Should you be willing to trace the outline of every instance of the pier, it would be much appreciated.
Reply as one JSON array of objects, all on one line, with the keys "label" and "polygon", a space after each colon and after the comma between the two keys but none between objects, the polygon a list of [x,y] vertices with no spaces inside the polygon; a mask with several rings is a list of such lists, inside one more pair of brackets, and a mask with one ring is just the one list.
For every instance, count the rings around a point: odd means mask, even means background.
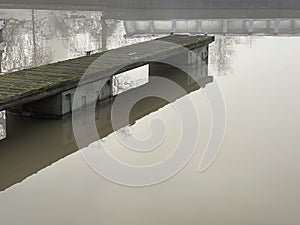
[{"label": "pier", "polygon": [[[72,59],[38,67],[10,73],[0,76],[0,111],[9,111],[27,116],[46,118],[63,118],[72,112],[72,101],[75,91],[82,76],[95,60],[106,52],[102,52],[88,56]],[[117,49],[116,54],[114,54],[114,50],[110,50],[111,60],[103,67],[96,67],[92,69],[96,75],[94,80],[92,76],[89,83],[106,82],[101,91],[97,86],[93,93],[97,93],[96,98],[101,101],[114,97],[112,81],[112,76],[147,65],[151,66],[151,62],[158,58],[166,58],[180,54],[183,47],[192,51],[197,50],[197,54],[201,55],[204,61],[207,61],[208,55],[208,45],[214,41],[214,37],[210,36],[196,36],[174,35],[158,39],[156,40],[174,43],[179,47],[168,49],[164,49],[157,45],[155,41],[150,41],[129,46]],[[124,68],[116,74],[111,75],[117,68]],[[92,98],[89,96],[83,96],[85,100]],[[190,60],[187,54],[184,60]],[[138,58],[138,63],[135,62],[135,58]],[[120,56],[120,52],[125,53]]]}]

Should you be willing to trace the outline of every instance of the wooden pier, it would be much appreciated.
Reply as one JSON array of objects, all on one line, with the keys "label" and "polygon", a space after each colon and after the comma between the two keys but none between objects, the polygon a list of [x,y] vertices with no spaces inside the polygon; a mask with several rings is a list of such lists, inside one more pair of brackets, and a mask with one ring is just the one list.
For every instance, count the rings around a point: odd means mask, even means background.
[{"label": "wooden pier", "polygon": [[[113,83],[116,77],[125,73],[137,74],[134,71],[146,68],[143,73],[150,77],[151,65],[160,61],[172,59],[174,65],[184,65],[193,69],[196,64],[196,67],[207,68],[196,71],[198,77],[202,79],[208,77],[207,69],[208,57],[208,45],[215,40],[213,36],[200,36],[172,35],[167,37],[145,42],[91,55],[19,71],[5,74],[0,76],[0,112],[2,116],[0,123],[0,128],[1,132],[0,139],[5,139],[7,134],[6,129],[5,112],[10,112],[29,117],[34,117],[50,119],[61,119],[66,117],[74,111],[79,110],[96,102],[100,103],[108,100],[117,95],[114,91],[116,87]],[[78,87],[85,89],[85,93],[80,93],[80,102],[76,101],[75,97]]]},{"label": "wooden pier", "polygon": [[[62,92],[76,87],[80,79],[90,65],[99,57],[103,54],[103,52],[92,55],[68,60],[38,67],[6,74],[0,76],[0,111],[31,102],[46,98]],[[160,55],[165,55],[171,52],[176,52],[177,49],[163,49],[156,45],[155,40],[146,42],[117,49],[122,51],[135,52],[139,59],[139,61],[144,61],[146,62]],[[171,42],[189,49],[193,49],[205,46],[214,41],[214,37],[204,36],[175,36],[177,35],[158,39],[158,40]],[[98,68],[97,74],[101,74],[101,78],[105,78],[108,71],[114,71],[115,68],[119,68],[130,64],[131,58],[118,57],[118,55],[114,55],[110,63],[106,65],[106,68]]]}]

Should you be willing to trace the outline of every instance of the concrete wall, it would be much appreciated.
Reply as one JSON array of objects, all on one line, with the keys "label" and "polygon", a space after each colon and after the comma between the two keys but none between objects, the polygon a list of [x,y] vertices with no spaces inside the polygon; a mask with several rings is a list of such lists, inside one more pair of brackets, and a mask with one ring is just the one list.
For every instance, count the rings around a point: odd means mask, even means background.
[{"label": "concrete wall", "polygon": [[[61,93],[38,101],[33,102],[9,109],[10,112],[18,114],[23,116],[32,117],[54,119],[58,119],[63,118],[68,115],[72,113],[72,108],[73,106],[75,111],[85,107],[90,104],[96,100],[100,102],[106,99],[111,97],[111,80],[106,81],[100,80],[101,81],[94,82],[79,89],[79,94],[82,99],[75,103],[73,101],[76,88]],[[99,87],[103,85],[102,90],[99,90]]]},{"label": "concrete wall", "polygon": [[194,51],[189,51],[188,58],[188,62],[189,66],[188,70],[190,75],[192,75],[192,77],[188,76],[188,82],[189,84],[193,84],[196,80],[196,82],[200,82],[204,79],[202,78],[208,77],[208,63],[209,51],[209,47],[207,46],[203,46],[203,47],[192,50]]},{"label": "concrete wall", "polygon": [[[95,82],[91,83],[80,88],[78,90],[74,89],[64,92],[61,94],[62,98],[61,104],[62,106],[62,110],[61,114],[63,115],[67,115],[71,113],[73,108],[73,110],[78,110],[83,108],[95,102],[95,101],[102,102],[111,97],[112,97],[112,92],[111,79],[107,80],[102,80]],[[76,91],[78,91],[78,96],[79,94],[80,98],[78,102],[74,102],[74,96]],[[102,89],[101,90],[98,88],[102,87]]]}]

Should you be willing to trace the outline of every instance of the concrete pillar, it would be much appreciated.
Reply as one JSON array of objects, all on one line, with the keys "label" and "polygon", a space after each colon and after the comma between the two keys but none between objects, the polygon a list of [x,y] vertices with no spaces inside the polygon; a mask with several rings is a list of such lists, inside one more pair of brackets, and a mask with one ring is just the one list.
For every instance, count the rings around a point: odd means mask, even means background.
[{"label": "concrete pillar", "polygon": [[266,33],[270,33],[271,31],[271,20],[267,20],[266,23]]},{"label": "concrete pillar", "polygon": [[153,20],[149,22],[150,24],[149,23],[150,32],[153,36],[154,35],[156,34],[154,25],[154,21]]},{"label": "concrete pillar", "polygon": [[295,20],[291,20],[290,23],[290,32],[295,32],[296,30],[296,25]]},{"label": "concrete pillar", "polygon": [[170,30],[174,33],[176,33],[177,30],[176,27],[177,29],[176,24],[176,20],[172,20],[172,30]]},{"label": "concrete pillar", "polygon": [[228,20],[223,20],[223,34],[227,34],[228,30]]},{"label": "concrete pillar", "polygon": [[250,19],[248,22],[248,33],[251,34],[253,33],[254,29],[253,30],[254,20]]},{"label": "concrete pillar", "polygon": [[203,21],[199,20],[197,22],[197,31],[198,33],[202,33],[202,22]]},{"label": "concrete pillar", "polygon": [[275,23],[274,26],[274,34],[278,34],[280,31],[280,20],[277,19],[273,22]]}]

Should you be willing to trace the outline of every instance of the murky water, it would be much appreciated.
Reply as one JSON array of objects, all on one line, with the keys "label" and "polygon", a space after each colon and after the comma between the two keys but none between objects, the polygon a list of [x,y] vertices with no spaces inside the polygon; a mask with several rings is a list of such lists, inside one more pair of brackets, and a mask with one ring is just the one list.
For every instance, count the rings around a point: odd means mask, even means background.
[{"label": "murky water", "polygon": [[[209,75],[214,76],[214,84],[218,85],[222,91],[226,107],[226,133],[220,153],[210,168],[202,174],[198,172],[199,163],[207,145],[212,127],[212,119],[209,106],[203,90],[196,87],[191,88],[186,96],[174,96],[174,100],[192,101],[199,116],[200,131],[195,153],[187,165],[176,175],[164,182],[152,186],[136,188],[119,185],[100,176],[92,170],[83,158],[73,138],[71,118],[61,121],[36,120],[8,115],[8,138],[0,143],[0,223],[12,225],[23,224],[162,224],[266,224],[299,224],[300,192],[300,154],[299,150],[300,110],[298,103],[300,84],[298,65],[300,37],[224,37],[218,36],[210,49]],[[103,46],[101,34],[101,12],[83,12],[77,13],[61,11],[1,10],[1,14],[9,20],[4,35],[7,45],[2,57],[2,71],[6,72],[74,57],[85,54],[86,50],[101,51]],[[96,118],[100,131],[101,142],[109,151],[112,156],[128,164],[139,166],[151,165],[161,161],[172,153],[182,135],[180,131],[182,122],[173,106],[159,99],[150,99],[135,106],[131,114],[132,122],[116,132],[112,132],[110,125],[106,124],[112,108],[110,102],[96,112]],[[135,135],[141,138],[147,138],[151,133],[149,125],[153,119],[163,120],[167,131],[163,142],[154,151],[143,153],[129,150],[120,144],[115,134],[119,133],[121,138],[125,139]],[[145,38],[125,39],[122,21],[110,20],[109,32],[104,46],[111,48],[145,40]],[[161,67],[158,71],[168,77],[177,77],[180,84],[185,85],[182,72]],[[32,32],[32,24],[36,23],[35,36]]]}]

